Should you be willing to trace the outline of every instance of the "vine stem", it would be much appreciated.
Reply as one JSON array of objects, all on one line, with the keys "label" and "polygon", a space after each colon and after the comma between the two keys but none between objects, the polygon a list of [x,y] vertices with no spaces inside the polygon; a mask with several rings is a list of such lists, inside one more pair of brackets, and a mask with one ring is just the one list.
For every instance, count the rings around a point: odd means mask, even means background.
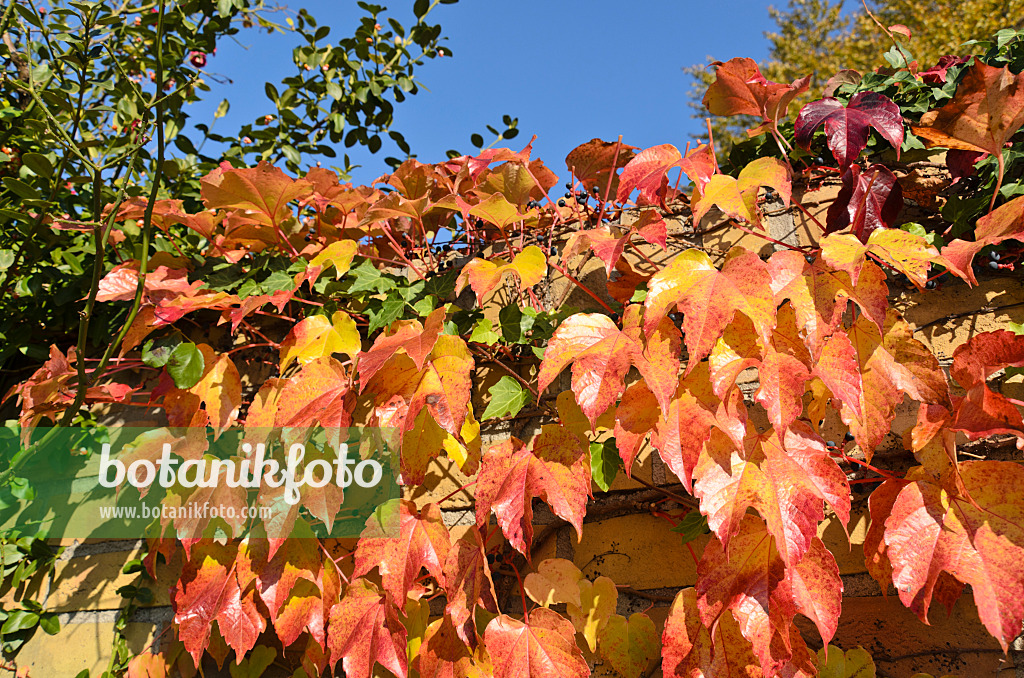
[{"label": "vine stem", "polygon": [[699,566],[699,559],[696,554],[690,542],[687,542],[686,545],[696,566]]},{"label": "vine stem", "polygon": [[866,468],[877,473],[887,480],[901,480],[901,479],[884,470],[878,468],[870,464],[848,456],[844,451],[840,451],[839,453],[842,458],[846,461],[854,463]]},{"label": "vine stem", "polygon": [[462,486],[454,490],[447,495],[436,502],[439,505],[448,500],[460,492],[464,491],[468,488],[478,482],[474,479]]},{"label": "vine stem", "polygon": [[793,251],[800,252],[802,255],[805,251],[799,247],[793,246],[775,239],[763,233],[758,233],[747,228],[738,221],[734,219],[732,221],[735,226],[746,233],[753,236],[758,237],[775,244],[786,248]]},{"label": "vine stem", "polygon": [[[495,357],[490,355],[480,349],[476,350],[477,355],[487,360],[496,364],[513,377],[533,394],[536,400],[539,402],[539,393],[527,380],[517,373],[510,367]],[[471,351],[474,349],[471,346]]]},{"label": "vine stem", "polygon": [[617,161],[622,142],[622,135],[619,135],[613,152],[613,161],[602,199],[596,226],[600,226],[604,216],[608,199],[610,195],[610,191],[617,167]]},{"label": "vine stem", "polygon": [[553,268],[573,283],[596,301],[606,310],[610,313],[614,313],[615,311],[595,293],[585,286],[577,279],[556,263],[549,263]]},{"label": "vine stem", "polygon": [[826,226],[823,224],[812,214],[803,206],[801,202],[791,196],[790,200],[791,204],[795,205],[809,218],[824,232],[826,231]]},{"label": "vine stem", "polygon": [[527,624],[529,623],[529,613],[528,613],[524,587],[522,579],[515,563],[510,561],[509,563],[512,567],[518,582],[523,609],[524,619]]},{"label": "vine stem", "polygon": [[631,479],[652,490],[656,491],[673,500],[683,505],[693,508],[697,508],[698,504],[696,499],[692,497],[685,497],[648,482],[638,476]]}]

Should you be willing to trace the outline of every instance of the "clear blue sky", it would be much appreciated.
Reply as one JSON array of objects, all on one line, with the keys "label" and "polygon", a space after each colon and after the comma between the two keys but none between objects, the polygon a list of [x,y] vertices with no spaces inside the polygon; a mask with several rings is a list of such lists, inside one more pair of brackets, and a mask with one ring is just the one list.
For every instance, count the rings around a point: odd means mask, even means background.
[{"label": "clear blue sky", "polygon": [[[703,62],[708,55],[723,60],[742,55],[762,60],[768,53],[764,32],[772,28],[766,2],[747,0],[589,0],[463,0],[457,4],[437,6],[429,20],[441,24],[454,57],[430,60],[416,72],[422,91],[396,107],[396,125],[422,162],[439,162],[450,147],[471,153],[470,133],[486,134],[485,123],[500,129],[503,114],[519,118],[520,135],[506,144],[518,151],[535,133],[534,156],[542,158],[561,178],[566,175],[564,157],[575,146],[597,136],[612,141],[621,133],[625,142],[642,148],[666,142],[682,147],[703,125],[692,117],[685,98],[691,82],[681,68]],[[225,132],[275,109],[265,96],[263,83],[292,75],[291,47],[298,41],[293,35],[271,35],[243,30],[239,45],[226,40],[206,68],[234,80],[230,85],[211,84],[206,103],[191,108],[192,122],[203,122],[225,96],[231,100],[230,116],[216,125]],[[321,23],[333,26],[331,38],[351,35],[361,12],[351,0],[280,0],[294,10],[305,6]],[[383,158],[401,153],[388,141],[376,156],[358,148],[348,149],[353,161],[361,165],[352,178],[363,184],[388,171]],[[412,23],[412,0],[388,2],[389,13],[407,26]]]}]

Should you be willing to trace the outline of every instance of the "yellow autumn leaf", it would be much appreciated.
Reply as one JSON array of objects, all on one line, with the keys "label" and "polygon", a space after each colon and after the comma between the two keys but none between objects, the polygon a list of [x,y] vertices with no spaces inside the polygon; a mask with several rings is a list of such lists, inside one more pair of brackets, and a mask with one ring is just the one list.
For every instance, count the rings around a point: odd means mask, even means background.
[{"label": "yellow autumn leaf", "polygon": [[310,316],[297,323],[281,345],[280,350],[281,369],[283,370],[295,359],[304,365],[318,358],[338,353],[354,356],[361,350],[361,340],[354,320],[347,314],[338,310],[330,319],[323,315]]},{"label": "yellow autumn leaf", "polygon": [[580,601],[579,607],[568,603],[567,611],[574,627],[578,632],[583,634],[592,653],[596,651],[598,635],[617,608],[617,590],[614,582],[609,577],[599,576],[594,582],[584,579],[578,582]]},{"label": "yellow autumn leaf", "polygon": [[530,245],[515,256],[508,264],[502,260],[493,261],[484,259],[473,259],[462,270],[456,283],[456,294],[460,294],[468,282],[476,295],[481,304],[485,296],[500,284],[506,274],[513,273],[520,279],[520,289],[531,287],[539,282],[547,272],[547,260],[543,251],[535,245]]}]

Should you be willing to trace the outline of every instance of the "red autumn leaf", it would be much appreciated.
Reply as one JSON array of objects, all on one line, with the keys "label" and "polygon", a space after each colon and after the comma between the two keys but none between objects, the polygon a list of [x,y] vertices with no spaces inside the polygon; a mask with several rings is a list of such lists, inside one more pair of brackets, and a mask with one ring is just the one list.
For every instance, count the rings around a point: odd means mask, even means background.
[{"label": "red autumn leaf", "polygon": [[[571,173],[580,181],[589,193],[597,186],[599,196],[604,197],[613,167],[623,169],[635,155],[635,147],[620,143],[617,156],[615,149],[617,144],[595,138],[571,150],[566,159],[566,164]],[[619,180],[617,173],[611,181],[610,197],[616,196]]]},{"label": "red autumn leaf", "polygon": [[575,642],[575,630],[569,621],[549,609],[539,608],[531,612],[527,621],[520,621],[503,614],[490,621],[485,630],[485,643],[494,665],[494,678],[588,678],[590,670]]},{"label": "red autumn leaf", "polygon": [[[902,402],[904,392],[920,402],[949,405],[948,385],[935,356],[914,337],[911,329],[895,310],[889,309],[882,332],[863,316],[858,318],[846,334],[838,333],[831,338],[815,371],[841,403],[840,416],[849,427],[858,445],[869,461],[877,447],[889,432],[897,406]],[[841,351],[829,351],[832,345],[843,346]]]},{"label": "red autumn leaf", "polygon": [[674,306],[684,313],[683,328],[689,356],[688,371],[708,354],[737,311],[744,314],[752,321],[763,341],[768,342],[775,323],[775,301],[772,295],[771,280],[767,266],[756,254],[735,246],[730,250],[720,272],[704,251],[692,249],[682,252],[650,280],[645,305],[644,328],[649,336]]},{"label": "red autumn leaf", "polygon": [[436,343],[438,337],[442,332],[446,313],[442,307],[429,314],[422,324],[416,319],[400,326],[393,334],[380,334],[370,349],[360,354],[358,370],[362,391],[376,373],[396,351],[402,350],[412,359],[417,369],[422,369],[424,362]]},{"label": "red autumn leaf", "polygon": [[598,228],[578,231],[572,234],[568,240],[562,254],[563,260],[567,260],[588,248],[592,250],[595,256],[605,263],[606,272],[610,275],[621,257],[631,233],[613,232],[610,226],[606,225]]},{"label": "red autumn leaf", "polygon": [[443,587],[445,583],[444,567],[451,545],[448,530],[443,521],[440,510],[435,504],[427,504],[422,511],[417,511],[415,504],[408,500],[400,502],[398,516],[399,534],[391,537],[375,513],[369,518],[357,544],[353,577],[360,577],[379,567],[384,590],[395,605],[404,605],[407,595],[413,590],[422,569],[426,569]]},{"label": "red autumn leaf", "polygon": [[351,423],[351,413],[354,406],[354,394],[350,392],[351,380],[347,369],[335,358],[327,356],[316,359],[303,366],[299,372],[283,382],[279,395],[274,400],[274,425],[287,428],[303,428],[318,425],[332,428],[348,427]]},{"label": "red autumn leaf", "polygon": [[803,558],[816,535],[817,524],[824,518],[824,503],[828,502],[844,525],[849,521],[851,503],[849,487],[844,473],[829,455],[823,440],[805,424],[797,422],[783,436],[771,430],[759,435],[751,430],[741,450],[720,431],[713,431],[695,470],[696,487],[695,494],[700,500],[701,512],[708,516],[708,524],[731,554],[732,540],[739,531],[748,507],[754,507],[765,521],[785,562],[793,566]]},{"label": "red autumn leaf", "polygon": [[833,233],[847,228],[863,242],[867,244],[870,234],[877,229],[894,228],[896,219],[903,207],[902,190],[894,174],[883,165],[874,164],[862,172],[859,165],[852,165],[842,178],[842,187],[835,201],[830,206],[826,215],[826,233]]},{"label": "red autumn leaf", "polygon": [[704,189],[714,175],[718,173],[718,164],[713,147],[707,144],[701,144],[687,153],[685,157],[677,163],[680,168],[694,184],[697,195],[703,195]]},{"label": "red autumn leaf", "polygon": [[622,304],[627,304],[636,292],[637,287],[646,283],[652,275],[651,273],[638,273],[626,259],[620,259],[614,270],[608,277],[607,290],[611,298]]},{"label": "red autumn leaf", "polygon": [[940,57],[934,66],[917,74],[925,83],[933,85],[941,85],[945,83],[948,69],[967,63],[971,57],[966,56],[962,57],[958,57],[950,55],[945,55]]},{"label": "red autumn leaf", "polygon": [[[144,303],[155,304],[182,295],[194,294],[203,284],[198,281],[189,283],[186,269],[171,269],[166,266],[157,266],[147,272],[144,288],[143,299]],[[99,281],[96,300],[101,302],[114,301],[131,301],[135,298],[139,280],[139,261],[131,261],[114,267]]]},{"label": "red autumn leaf", "polygon": [[254,168],[230,169],[217,168],[201,179],[201,195],[206,206],[211,209],[231,209],[246,221],[281,229],[285,222],[294,219],[290,203],[310,194],[313,186],[308,181],[289,178],[279,169],[265,162],[261,162]]},{"label": "red autumn leaf", "polygon": [[883,591],[887,591],[892,579],[892,566],[888,558],[884,539],[886,518],[891,514],[893,505],[906,483],[902,480],[886,480],[873,491],[868,499],[868,505],[870,520],[864,539],[863,547],[866,569],[873,579],[878,582]]},{"label": "red autumn leaf", "polygon": [[638,234],[647,242],[653,245],[657,245],[663,249],[667,248],[667,226],[664,220],[656,210],[645,210],[636,221],[629,225],[630,229]]},{"label": "red autumn leaf", "polygon": [[[682,482],[687,491],[692,491],[692,474],[700,454],[711,433],[711,429],[716,426],[730,431],[737,423],[741,429],[745,427],[746,417],[741,395],[737,389],[723,403],[711,391],[707,369],[705,363],[699,363],[697,368],[679,380],[676,392],[667,409],[661,411],[651,435],[651,443],[667,466]],[[737,419],[734,412],[730,412],[730,405],[740,407],[741,417]]]},{"label": "red autumn leaf", "polygon": [[886,96],[876,92],[867,91],[856,94],[845,106],[836,98],[827,98],[807,104],[801,109],[795,124],[795,138],[798,145],[809,148],[814,132],[820,126],[824,125],[827,143],[840,168],[845,170],[851,166],[867,144],[869,129],[873,128],[896,149],[897,159],[904,139],[903,119],[898,106]]},{"label": "red autumn leaf", "polygon": [[194,549],[175,588],[174,596],[175,618],[179,637],[197,666],[209,642],[212,625],[216,621],[221,635],[238,656],[242,656],[252,649],[258,637],[266,629],[266,620],[257,608],[254,590],[248,589],[247,582],[240,581],[240,572],[235,560],[237,551],[235,547],[222,545],[209,541],[203,541]]},{"label": "red autumn leaf", "polygon": [[942,572],[948,572],[961,582],[971,586],[981,621],[1006,652],[1011,641],[1019,635],[1024,616],[1024,501],[1019,490],[1024,484],[1024,468],[1014,462],[968,461],[959,465],[963,482],[977,506],[963,498],[951,496],[938,484],[925,478],[909,483],[901,489],[885,522],[884,539],[887,557],[892,566],[892,580],[902,601],[926,623],[929,606]]},{"label": "red autumn leaf", "polygon": [[956,405],[955,419],[949,428],[965,432],[971,440],[998,434],[1013,434],[1024,440],[1024,421],[1018,408],[1003,395],[990,389],[986,382],[992,374],[1006,367],[1024,367],[1024,336],[1006,330],[977,334],[954,351],[951,374],[966,391],[966,395]]},{"label": "red autumn leaf", "polygon": [[688,678],[711,676],[726,678],[755,678],[762,675],[758,659],[754,656],[751,645],[743,636],[736,619],[730,611],[724,611],[710,630],[702,623],[697,605],[697,591],[693,588],[687,588],[680,591],[676,596],[666,621],[662,637],[662,651],[663,669],[665,676]]},{"label": "red autumn leaf", "polygon": [[533,519],[532,498],[539,497],[546,501],[554,513],[574,526],[578,536],[582,534],[582,525],[590,483],[589,451],[584,449],[577,436],[561,425],[546,424],[528,447],[514,438],[492,447],[484,453],[476,488],[476,521],[479,528],[486,529],[492,509],[507,539],[521,553],[527,556],[533,537]]},{"label": "red autumn leaf", "polygon": [[248,551],[261,599],[267,607],[276,632],[285,647],[291,644],[306,630],[319,635],[318,642],[324,643],[322,632],[324,627],[323,608],[319,584],[322,561],[318,542],[310,536],[287,540],[268,561],[269,543],[260,541],[250,541]]},{"label": "red autumn leaf", "polygon": [[452,623],[459,638],[465,643],[472,646],[476,644],[476,634],[473,622],[477,604],[494,614],[498,611],[496,595],[484,546],[479,531],[471,528],[452,546],[444,566],[444,576],[447,602],[445,611]]},{"label": "red autumn leaf", "polygon": [[221,433],[236,420],[242,402],[241,391],[241,379],[235,364],[227,354],[218,354],[207,344],[199,344],[197,347],[203,356],[205,366],[203,375],[198,382],[188,390],[201,400],[209,417],[210,426]]},{"label": "red autumn leaf", "polygon": [[975,59],[973,64],[967,68],[953,98],[940,109],[927,112],[922,116],[919,125],[913,126],[913,132],[924,140],[927,147],[937,146],[972,151],[982,151],[999,156],[1005,144],[1024,123],[1024,75],[1012,73],[1008,67],[998,68]]},{"label": "red autumn leaf", "polygon": [[765,350],[752,322],[743,314],[735,317],[716,342],[714,347],[708,357],[708,364],[711,389],[719,398],[725,397],[734,386],[741,373],[748,368],[756,367],[764,357]]},{"label": "red autumn leaf", "polygon": [[676,147],[670,144],[664,144],[643,150],[627,164],[620,175],[616,201],[623,204],[635,188],[640,190],[640,200],[649,204],[660,203],[667,186],[667,172],[678,165],[683,156]]},{"label": "red autumn leaf", "polygon": [[379,664],[399,678],[407,678],[407,662],[406,651],[407,633],[399,618],[397,608],[372,584],[363,579],[355,579],[347,587],[340,601],[330,610],[327,645],[330,651],[330,663],[333,668],[341,659],[345,675],[349,678],[371,678],[375,664]]},{"label": "red autumn leaf", "polygon": [[919,289],[924,289],[927,281],[930,266],[933,261],[940,260],[938,251],[921,236],[899,229],[877,229],[872,231],[866,243],[862,243],[853,234],[831,234],[820,241],[822,258],[830,267],[848,272],[855,285],[868,254],[906,275]]},{"label": "red autumn leaf", "polygon": [[974,241],[956,239],[942,248],[942,257],[951,272],[973,284],[978,284],[971,265],[976,255],[987,246],[995,245],[1010,239],[1024,242],[1024,196],[1013,199],[978,219],[974,232]]},{"label": "red autumn leaf", "polygon": [[810,76],[798,79],[789,85],[769,81],[762,75],[756,62],[748,58],[734,58],[726,62],[715,62],[716,78],[705,93],[702,103],[713,115],[722,116],[748,115],[762,118],[764,123],[746,131],[750,137],[773,130],[778,121],[787,115],[788,108],[793,99],[808,88]]},{"label": "red autumn leaf", "polygon": [[661,414],[657,399],[642,379],[627,386],[621,397],[621,401],[615,411],[614,438],[627,475],[631,477],[631,469],[645,437],[656,425]]},{"label": "red autumn leaf", "polygon": [[809,653],[794,623],[795,614],[803,614],[814,623],[825,645],[832,639],[838,626],[843,586],[835,559],[818,537],[813,537],[805,554],[799,560],[786,564],[776,547],[777,542],[757,517],[749,515],[743,518],[737,534],[727,549],[715,539],[708,543],[698,566],[696,589],[699,619],[709,629],[729,610],[736,616],[742,634],[751,644],[766,675],[775,675],[791,664],[795,664],[809,675],[814,675]]},{"label": "red autumn leaf", "polygon": [[365,393],[373,396],[373,425],[397,428],[401,435],[401,463],[403,480],[409,483],[422,483],[427,462],[443,448],[445,432],[456,438],[462,438],[463,428],[468,419],[474,361],[465,342],[458,336],[442,335],[437,338],[421,370],[407,354],[392,354],[373,378],[361,385]]},{"label": "red autumn leaf", "polygon": [[802,398],[805,391],[805,383],[811,376],[804,363],[790,355],[778,352],[773,347],[768,350],[758,366],[759,387],[754,396],[754,400],[766,408],[771,423],[776,430],[785,431],[801,415],[803,408]]},{"label": "red autumn leaf", "polygon": [[820,354],[826,338],[838,328],[850,300],[856,303],[863,314],[881,328],[888,306],[888,289],[883,271],[870,261],[865,264],[855,285],[847,272],[834,270],[827,266],[819,259],[809,264],[801,253],[789,249],[774,253],[768,263],[772,289],[777,305],[788,299],[792,302],[796,315],[796,322],[812,355],[816,357]]},{"label": "red autumn leaf", "polygon": [[440,335],[434,345],[423,368],[417,389],[408,401],[408,413],[405,423],[405,431],[411,430],[416,416],[425,407],[440,426],[454,436],[460,436],[463,425],[468,415],[471,392],[471,378],[474,367],[474,360],[466,344],[460,337],[449,335]]},{"label": "red autumn leaf", "polygon": [[152,654],[148,651],[137,655],[132,658],[127,667],[126,678],[167,678],[169,675],[169,669],[165,658],[159,654]]},{"label": "red autumn leaf", "polygon": [[636,367],[660,402],[665,406],[675,389],[678,367],[678,330],[667,320],[652,327],[646,343],[640,335],[640,305],[626,307],[621,331],[608,316],[597,314],[576,314],[565,320],[557,329],[548,344],[538,376],[539,391],[543,392],[568,364],[572,363],[572,389],[582,410],[593,426],[601,414],[619,398],[625,386],[624,379],[631,365]]}]

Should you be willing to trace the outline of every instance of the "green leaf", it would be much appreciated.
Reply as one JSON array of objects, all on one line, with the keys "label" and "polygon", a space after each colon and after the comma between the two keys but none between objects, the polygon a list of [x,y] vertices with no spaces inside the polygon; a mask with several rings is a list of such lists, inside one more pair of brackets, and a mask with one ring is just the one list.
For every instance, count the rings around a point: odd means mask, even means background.
[{"label": "green leaf", "polygon": [[364,260],[357,266],[351,268],[347,274],[354,279],[349,287],[348,292],[353,293],[366,291],[383,292],[393,288],[394,284],[389,280],[385,279],[377,268],[368,260]]},{"label": "green leaf", "polygon": [[369,321],[368,332],[372,333],[377,329],[385,327],[389,325],[402,316],[406,303],[403,299],[388,299],[382,303],[379,309],[375,310],[368,309]]},{"label": "green leaf", "polygon": [[504,376],[489,389],[490,402],[480,418],[484,420],[501,417],[508,415],[513,416],[517,414],[530,398],[530,394],[524,390],[521,384],[510,376]]},{"label": "green leaf", "polygon": [[443,300],[447,299],[454,293],[455,283],[459,274],[458,270],[450,270],[440,275],[435,275],[426,280],[424,291],[425,293],[434,295]]},{"label": "green leaf", "polygon": [[177,387],[181,389],[188,389],[198,383],[202,376],[205,368],[205,361],[201,353],[195,344],[190,342],[178,345],[171,353],[166,364],[166,369]]},{"label": "green leaf", "polygon": [[527,343],[531,340],[526,335],[534,326],[537,314],[535,310],[528,308],[521,308],[513,304],[502,308],[499,312],[499,322],[503,338],[510,343]]},{"label": "green leaf", "polygon": [[927,231],[922,225],[914,222],[910,222],[900,225],[900,229],[923,238],[931,245],[940,249],[945,244],[940,235],[936,233]]},{"label": "green leaf", "polygon": [[13,264],[15,258],[15,254],[13,250],[5,249],[0,251],[0,272],[5,271]]},{"label": "green leaf", "polygon": [[142,352],[142,360],[145,365],[156,368],[164,367],[168,362],[173,351],[182,342],[176,337],[168,337],[157,340],[147,340],[144,344]]},{"label": "green leaf", "polygon": [[273,663],[277,656],[277,649],[261,645],[257,645],[241,660],[236,664],[229,665],[230,674],[232,678],[260,678]]},{"label": "green leaf", "polygon": [[491,345],[495,344],[501,337],[493,330],[492,322],[488,319],[482,319],[476,324],[470,337],[470,341]]},{"label": "green leaf", "polygon": [[709,529],[706,517],[696,510],[690,510],[683,518],[677,526],[671,528],[671,531],[681,534],[683,545],[691,542],[703,535],[709,533]]},{"label": "green leaf", "polygon": [[36,153],[26,153],[21,156],[23,164],[33,171],[37,175],[45,178],[51,176],[53,172],[53,167],[49,160],[43,155]]},{"label": "green leaf", "polygon": [[35,189],[19,179],[12,177],[4,177],[3,182],[4,186],[13,193],[22,198],[29,199],[39,199],[39,196]]},{"label": "green leaf", "polygon": [[593,482],[603,491],[608,491],[618,473],[621,463],[621,459],[618,453],[617,446],[614,439],[609,439],[602,442],[590,442],[591,469]]},{"label": "green leaf", "polygon": [[38,613],[25,610],[15,610],[10,613],[7,619],[0,628],[0,634],[5,635],[12,634],[27,629],[35,627],[40,621],[40,616]]},{"label": "green leaf", "polygon": [[57,613],[51,613],[44,613],[40,618],[39,621],[40,628],[49,635],[56,635],[60,630],[60,622]]}]

